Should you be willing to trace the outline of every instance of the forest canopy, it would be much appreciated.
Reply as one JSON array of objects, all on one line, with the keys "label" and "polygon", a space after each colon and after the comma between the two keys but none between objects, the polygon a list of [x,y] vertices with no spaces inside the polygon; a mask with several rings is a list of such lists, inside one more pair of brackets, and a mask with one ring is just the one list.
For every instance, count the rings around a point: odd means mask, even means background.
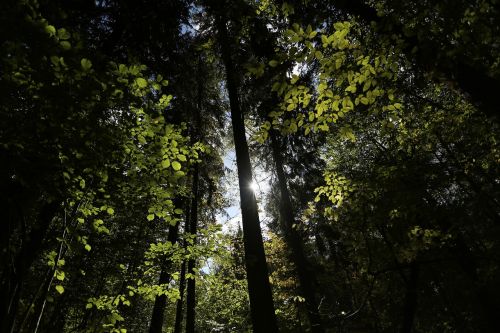
[{"label": "forest canopy", "polygon": [[339,333],[500,332],[500,144],[498,96],[500,92],[500,8],[498,0],[417,1],[373,0],[196,0],[74,0],[3,0],[0,11],[0,332],[122,333],[289,332]]}]

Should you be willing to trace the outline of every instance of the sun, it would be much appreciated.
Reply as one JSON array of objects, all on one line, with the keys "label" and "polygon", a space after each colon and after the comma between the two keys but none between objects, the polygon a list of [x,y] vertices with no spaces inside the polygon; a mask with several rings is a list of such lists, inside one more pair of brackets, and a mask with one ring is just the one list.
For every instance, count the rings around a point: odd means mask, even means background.
[{"label": "sun", "polygon": [[257,182],[253,181],[250,185],[250,187],[255,194],[259,189],[259,186]]}]

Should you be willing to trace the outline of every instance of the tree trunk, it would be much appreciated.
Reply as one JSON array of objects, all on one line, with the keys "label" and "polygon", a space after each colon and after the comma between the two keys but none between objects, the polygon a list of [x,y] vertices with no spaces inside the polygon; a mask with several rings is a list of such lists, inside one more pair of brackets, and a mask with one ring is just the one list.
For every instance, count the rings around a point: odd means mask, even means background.
[{"label": "tree trunk", "polygon": [[[194,279],[196,262],[195,258],[190,258],[187,265],[188,273],[191,274],[191,278],[187,279],[186,311],[186,333],[195,333],[195,316],[196,298],[195,277]],[[191,218],[189,232],[194,237],[192,246],[196,246],[196,239],[198,219],[198,191],[199,169],[198,165],[194,165],[193,178],[192,191]]]},{"label": "tree trunk", "polygon": [[324,332],[315,295],[312,278],[308,262],[303,249],[302,240],[297,230],[293,228],[295,218],[283,166],[283,162],[277,137],[275,131],[271,129],[270,133],[272,152],[275,163],[280,193],[280,212],[285,239],[291,251],[291,259],[295,264],[301,290],[305,299],[308,317],[312,331],[317,333]]},{"label": "tree trunk", "polygon": [[56,214],[59,205],[56,201],[43,205],[35,226],[26,240],[11,266],[7,268],[6,278],[3,282],[0,293],[0,308],[0,332],[11,332],[14,328],[16,315],[22,287],[25,276],[30,267],[39,254],[47,231],[50,223]]},{"label": "tree trunk", "polygon": [[417,292],[417,288],[419,269],[417,261],[412,261],[410,268],[410,274],[407,280],[406,292],[405,301],[403,312],[403,319],[401,331],[403,333],[411,333],[413,330],[413,324],[417,308],[417,303],[418,297]]},{"label": "tree trunk", "polygon": [[229,97],[238,173],[240,193],[246,267],[252,323],[254,332],[278,332],[271,290],[270,286],[261,230],[256,199],[250,185],[252,181],[252,174],[244,123],[244,117],[240,107],[238,95],[238,80],[231,56],[231,44],[227,33],[226,20],[221,16],[225,12],[221,9],[215,18],[218,31],[223,63],[225,67],[227,87]]},{"label": "tree trunk", "polygon": [[[174,333],[181,333],[182,329],[183,315],[184,291],[186,282],[185,280],[186,270],[186,260],[183,260],[181,267],[180,281],[179,286],[180,298],[177,302],[176,309],[176,315],[175,320]],[[190,212],[190,203],[191,202],[187,201],[185,212],[185,219],[184,234],[189,233],[191,217]],[[183,248],[185,252],[187,248],[187,243],[185,239],[183,241]]]},{"label": "tree trunk", "polygon": [[184,295],[185,283],[186,263],[184,260],[181,267],[180,281],[179,288],[180,295],[180,299],[177,301],[176,310],[176,315],[175,320],[174,333],[181,333],[182,329],[183,313],[183,307]]},{"label": "tree trunk", "polygon": [[[166,295],[160,295],[156,296],[152,314],[151,322],[149,330],[149,333],[161,333],[164,321],[164,314],[166,306],[167,299]],[[171,277],[170,270],[172,262],[168,258],[162,268],[159,279],[158,284],[165,284],[169,283]],[[167,240],[173,244],[177,242],[179,223],[174,226],[170,226]]]}]

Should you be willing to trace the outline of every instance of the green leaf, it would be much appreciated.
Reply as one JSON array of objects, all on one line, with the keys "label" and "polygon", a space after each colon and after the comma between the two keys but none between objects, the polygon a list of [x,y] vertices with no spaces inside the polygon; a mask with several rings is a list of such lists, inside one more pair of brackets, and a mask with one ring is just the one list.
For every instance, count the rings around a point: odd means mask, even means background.
[{"label": "green leaf", "polygon": [[153,214],[149,214],[148,216],[147,214],[147,219],[148,221],[152,221],[154,219],[155,215]]},{"label": "green leaf", "polygon": [[180,162],[181,161],[185,162],[187,160],[185,155],[181,154],[179,154],[178,156],[177,154],[177,158]]},{"label": "green leaf", "polygon": [[86,309],[91,309],[93,306],[93,304],[91,303],[87,303],[86,305]]},{"label": "green leaf", "polygon": [[81,60],[81,64],[82,68],[86,71],[91,70],[89,69],[93,66],[92,65],[91,61],[85,58],[82,58]]},{"label": "green leaf", "polygon": [[278,61],[274,60],[270,60],[272,61],[269,61],[269,65],[272,67],[276,67],[278,65]]},{"label": "green leaf", "polygon": [[128,69],[127,66],[123,65],[125,64],[120,64],[118,67],[118,72],[119,70],[120,74],[126,74],[128,73]]},{"label": "green leaf", "polygon": [[56,279],[62,281],[65,279],[65,273],[61,271],[62,272],[57,272],[56,275]]},{"label": "green leaf", "polygon": [[168,168],[170,165],[170,160],[166,159],[162,161],[161,164],[163,168]]},{"label": "green leaf", "polygon": [[55,288],[59,294],[65,293],[64,292],[64,287],[61,285],[56,285]]},{"label": "green leaf", "polygon": [[69,50],[71,48],[71,44],[67,41],[62,41],[61,43],[60,41],[60,46],[65,50]]},{"label": "green leaf", "polygon": [[48,33],[49,33],[50,36],[54,36],[56,32],[56,30],[54,26],[50,25],[49,25],[45,27],[45,31]]},{"label": "green leaf", "polygon": [[86,249],[84,250],[90,251],[91,250],[91,246],[88,244],[86,244],[84,248]]},{"label": "green leaf", "polygon": [[147,87],[147,81],[143,78],[137,78],[135,81],[137,85],[141,88],[143,88]]},{"label": "green leaf", "polygon": [[106,209],[108,210],[106,210],[109,215],[113,215],[114,213],[114,209],[110,207],[108,208]]},{"label": "green leaf", "polygon": [[324,47],[328,45],[329,44],[328,37],[329,36],[323,35],[321,37],[322,42]]},{"label": "green leaf", "polygon": [[50,59],[52,63],[56,66],[58,66],[60,62],[60,61],[59,57],[55,56],[50,56]]},{"label": "green leaf", "polygon": [[173,162],[172,163],[172,167],[175,171],[179,171],[181,168],[181,164],[179,162],[175,161]]},{"label": "green leaf", "polygon": [[71,36],[69,32],[66,29],[62,28],[60,29],[58,29],[57,34],[59,39],[64,40],[66,40],[70,38]]}]

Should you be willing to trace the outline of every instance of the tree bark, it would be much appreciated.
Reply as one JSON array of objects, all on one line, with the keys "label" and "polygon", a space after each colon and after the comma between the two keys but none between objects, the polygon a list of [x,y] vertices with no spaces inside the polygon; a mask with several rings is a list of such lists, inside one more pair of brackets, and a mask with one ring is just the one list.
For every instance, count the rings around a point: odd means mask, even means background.
[{"label": "tree bark", "polygon": [[0,332],[11,332],[14,328],[18,305],[24,280],[27,272],[29,268],[39,254],[47,231],[52,220],[56,214],[59,204],[57,201],[46,204],[42,207],[36,225],[30,233],[18,254],[14,260],[7,269],[6,279],[3,282],[0,293],[1,310],[0,317]]},{"label": "tree bark", "polygon": [[[185,278],[186,272],[186,260],[183,260],[181,267],[181,270],[179,286],[180,298],[177,302],[176,309],[176,313],[174,329],[174,333],[181,333],[182,329],[183,315],[183,309],[185,286],[186,282]],[[185,234],[189,233],[191,217],[190,212],[190,203],[191,202],[187,201],[185,212],[185,221],[184,232]],[[187,243],[185,239],[183,241],[183,248],[185,252],[187,248]]]},{"label": "tree bark", "polygon": [[[162,333],[162,329],[164,321],[164,316],[166,305],[167,299],[166,295],[158,295],[155,299],[150,326],[149,333]],[[162,268],[159,279],[158,284],[166,284],[170,282],[171,275],[169,271],[171,267],[172,261],[167,259],[165,263]],[[167,240],[173,244],[177,242],[179,223],[174,226],[170,226]]]},{"label": "tree bark", "polygon": [[[187,265],[188,273],[192,275],[187,281],[186,310],[186,333],[195,333],[195,318],[196,296],[196,285],[195,287],[196,280],[194,279],[196,262],[195,258],[190,258]],[[192,195],[191,212],[191,218],[189,230],[189,233],[194,236],[193,242],[192,246],[196,246],[196,239],[198,219],[198,199],[199,194],[198,189],[199,173],[199,169],[198,165],[195,165],[193,173]]]},{"label": "tree bark", "polygon": [[223,63],[225,67],[227,87],[229,97],[238,173],[240,193],[246,267],[252,323],[254,332],[278,332],[275,314],[265,255],[256,199],[250,185],[252,181],[252,173],[244,123],[244,116],[241,110],[238,94],[238,80],[231,56],[231,45],[228,35],[226,24],[226,19],[221,16],[225,12],[221,9],[215,16],[216,24],[218,31]]},{"label": "tree bark", "polygon": [[285,239],[290,249],[291,259],[295,264],[301,290],[305,299],[308,317],[311,326],[312,332],[319,333],[324,332],[315,295],[312,278],[308,262],[304,252],[302,240],[297,230],[293,228],[295,220],[292,204],[283,167],[283,162],[277,137],[275,131],[271,129],[270,133],[272,153],[275,164],[280,194],[280,212]]},{"label": "tree bark", "polygon": [[180,282],[179,286],[180,298],[177,302],[176,309],[176,313],[174,329],[174,333],[181,333],[182,329],[183,313],[184,291],[185,287],[186,263],[184,260],[181,266]]},{"label": "tree bark", "polygon": [[401,333],[411,333],[413,330],[413,324],[417,308],[417,303],[418,299],[417,290],[418,279],[419,269],[417,261],[413,261],[410,266],[410,274],[407,282],[405,300]]}]

